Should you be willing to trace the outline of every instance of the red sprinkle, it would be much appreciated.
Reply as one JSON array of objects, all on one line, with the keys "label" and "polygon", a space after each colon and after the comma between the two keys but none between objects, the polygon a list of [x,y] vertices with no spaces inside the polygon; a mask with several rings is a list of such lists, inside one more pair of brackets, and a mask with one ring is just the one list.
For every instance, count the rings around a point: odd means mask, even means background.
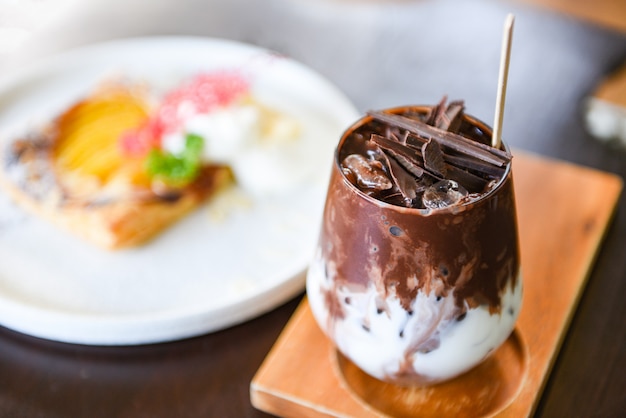
[{"label": "red sprinkle", "polygon": [[151,149],[159,146],[163,135],[178,130],[188,118],[199,113],[207,113],[218,107],[226,106],[249,91],[249,81],[240,72],[234,71],[221,70],[197,75],[187,83],[166,95],[163,101],[153,116],[144,124],[138,128],[125,133],[120,139],[120,145],[124,153],[135,156],[145,155]]}]

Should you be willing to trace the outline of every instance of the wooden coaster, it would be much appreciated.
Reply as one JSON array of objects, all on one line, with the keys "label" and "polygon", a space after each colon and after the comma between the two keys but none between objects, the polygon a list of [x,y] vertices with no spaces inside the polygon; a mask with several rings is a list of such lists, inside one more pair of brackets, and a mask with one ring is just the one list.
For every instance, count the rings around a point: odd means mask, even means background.
[{"label": "wooden coaster", "polygon": [[485,361],[468,372],[452,380],[432,386],[424,387],[405,387],[383,382],[366,374],[339,352],[335,353],[335,371],[346,388],[361,402],[389,416],[398,417],[412,417],[418,410],[420,418],[439,418],[443,417],[468,418],[479,416],[491,416],[505,409],[517,396],[522,387],[528,364],[527,351],[518,331],[515,331],[504,344]]},{"label": "wooden coaster", "polygon": [[517,202],[524,287],[524,300],[516,330],[490,360],[455,380],[427,388],[404,388],[380,382],[366,375],[338,353],[317,326],[305,299],[294,314],[251,382],[251,401],[256,408],[278,416],[291,417],[354,417],[472,415],[507,417],[529,416],[533,412],[562,341],[622,189],[622,181],[615,175],[519,152],[514,153],[514,178]]}]

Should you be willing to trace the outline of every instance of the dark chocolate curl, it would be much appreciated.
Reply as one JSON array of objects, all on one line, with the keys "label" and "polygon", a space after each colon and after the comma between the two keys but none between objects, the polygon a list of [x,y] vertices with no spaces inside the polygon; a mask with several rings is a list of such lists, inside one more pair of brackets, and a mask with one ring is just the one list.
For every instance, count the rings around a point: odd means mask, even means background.
[{"label": "dark chocolate curl", "polygon": [[445,177],[447,172],[446,163],[445,165],[443,154],[439,145],[437,142],[431,139],[422,146],[422,154],[424,161],[424,165],[427,170],[435,174],[440,177]]},{"label": "dark chocolate curl", "polygon": [[461,125],[464,111],[464,101],[452,101],[447,107],[445,113],[441,117],[439,121],[434,125],[438,128],[449,132],[458,133]]},{"label": "dark chocolate curl", "polygon": [[405,201],[407,207],[412,206],[413,201],[417,195],[417,187],[418,187],[416,179],[400,164],[392,157],[385,154],[390,172],[395,184],[402,195]]},{"label": "dark chocolate curl", "polygon": [[376,134],[372,134],[370,140],[393,157],[407,170],[416,177],[421,177],[424,171],[421,165],[421,161],[420,154],[415,150],[403,144]]},{"label": "dark chocolate curl", "polygon": [[510,161],[511,157],[507,152],[473,141],[460,135],[445,131],[428,125],[423,122],[403,116],[379,111],[371,111],[367,114],[379,121],[400,127],[427,139],[433,139],[437,141],[444,147],[460,153],[483,161],[499,167],[503,167]]}]

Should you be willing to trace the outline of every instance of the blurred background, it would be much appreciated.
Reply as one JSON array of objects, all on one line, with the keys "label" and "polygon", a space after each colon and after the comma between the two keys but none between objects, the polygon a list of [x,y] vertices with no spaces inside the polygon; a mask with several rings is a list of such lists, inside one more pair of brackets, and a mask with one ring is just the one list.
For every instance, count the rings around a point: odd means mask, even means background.
[{"label": "blurred background", "polygon": [[[0,0],[0,71],[9,71],[62,50],[116,38],[156,35],[187,35],[226,38],[262,46],[292,57],[314,68],[340,87],[360,110],[409,103],[433,103],[443,95],[466,99],[469,112],[487,121],[492,121],[499,59],[502,23],[508,11],[515,12],[516,19],[506,112],[503,133],[509,142],[533,151],[536,139],[546,136],[544,130],[559,127],[560,120],[545,120],[542,106],[563,107],[563,114],[580,114],[579,125],[567,129],[583,128],[586,100],[602,81],[597,74],[610,75],[626,61],[626,2],[615,0],[592,2],[569,2],[562,0],[489,1],[422,0],[407,1],[341,0],[118,0],[81,2],[76,0]],[[575,159],[579,149],[566,156]],[[551,89],[537,89],[533,86],[551,86]]]},{"label": "blurred background", "polygon": [[[516,16],[503,135],[512,146],[626,176],[626,149],[615,138],[621,128],[626,136],[626,0],[579,1],[555,0],[403,0],[89,0],[0,0],[0,77],[67,49],[124,37],[181,35],[226,38],[274,50],[308,65],[338,86],[362,112],[372,108],[438,102],[445,93],[451,99],[465,99],[468,112],[491,124],[494,111],[502,29],[505,16],[512,11]],[[626,340],[624,292],[626,268],[621,238],[626,234],[626,198],[622,194],[615,221],[596,266],[595,280],[589,283],[549,384],[538,416],[612,416],[626,401],[615,394],[626,384],[626,376],[616,364],[623,364]],[[592,135],[587,120],[594,98],[609,106],[595,118],[601,128],[609,127],[609,135]],[[609,316],[593,316],[599,303],[613,313]],[[599,385],[589,381],[589,376],[606,376]],[[593,400],[594,410],[584,402],[588,396]],[[604,396],[605,388],[612,389],[613,396]]]}]

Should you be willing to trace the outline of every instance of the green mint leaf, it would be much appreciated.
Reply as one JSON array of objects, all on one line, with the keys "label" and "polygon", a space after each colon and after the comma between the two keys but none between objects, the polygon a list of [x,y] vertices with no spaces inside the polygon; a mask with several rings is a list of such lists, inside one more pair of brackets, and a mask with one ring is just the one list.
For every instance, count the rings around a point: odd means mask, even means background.
[{"label": "green mint leaf", "polygon": [[204,146],[204,138],[198,134],[188,133],[185,138],[185,153],[195,158],[199,158]]},{"label": "green mint leaf", "polygon": [[145,167],[148,174],[151,178],[157,179],[173,186],[183,186],[188,184],[196,178],[200,170],[201,162],[201,154],[204,144],[204,140],[201,136],[194,134],[188,134],[185,139],[185,150],[179,155],[175,155],[158,149],[154,149],[150,151],[145,162]]}]

